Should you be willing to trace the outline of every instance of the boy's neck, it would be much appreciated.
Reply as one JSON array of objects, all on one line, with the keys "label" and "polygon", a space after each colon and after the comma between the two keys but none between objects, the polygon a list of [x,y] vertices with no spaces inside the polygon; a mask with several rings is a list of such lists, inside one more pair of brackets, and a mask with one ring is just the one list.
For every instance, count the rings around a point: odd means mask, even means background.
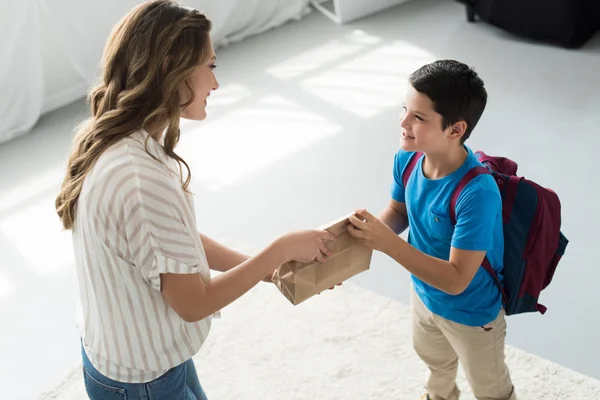
[{"label": "boy's neck", "polygon": [[423,174],[429,179],[440,179],[449,175],[461,167],[467,158],[468,152],[463,145],[454,148],[449,152],[433,154],[429,153],[425,153],[425,158],[423,162]]}]

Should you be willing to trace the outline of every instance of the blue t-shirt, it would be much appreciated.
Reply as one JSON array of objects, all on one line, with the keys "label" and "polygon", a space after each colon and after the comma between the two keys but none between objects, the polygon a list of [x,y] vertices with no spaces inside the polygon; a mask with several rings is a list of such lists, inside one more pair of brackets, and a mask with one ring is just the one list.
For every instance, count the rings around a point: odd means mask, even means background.
[{"label": "blue t-shirt", "polygon": [[[456,212],[456,226],[452,225],[449,210],[452,193],[468,170],[481,164],[467,146],[468,155],[462,166],[446,177],[434,180],[425,177],[422,170],[423,156],[419,159],[404,189],[402,175],[413,153],[400,151],[395,155],[392,197],[396,201],[406,203],[409,225],[409,243],[424,253],[448,261],[451,247],[465,250],[480,251],[485,250],[488,259],[502,280],[501,272],[503,264],[504,242],[502,220],[502,204],[499,190],[492,175],[480,175],[473,179],[463,190],[457,201]],[[454,322],[470,326],[481,326],[494,320],[501,309],[501,294],[490,274],[481,266],[466,290],[458,295],[451,295],[437,289],[412,275],[414,289],[427,308],[432,312]]]}]

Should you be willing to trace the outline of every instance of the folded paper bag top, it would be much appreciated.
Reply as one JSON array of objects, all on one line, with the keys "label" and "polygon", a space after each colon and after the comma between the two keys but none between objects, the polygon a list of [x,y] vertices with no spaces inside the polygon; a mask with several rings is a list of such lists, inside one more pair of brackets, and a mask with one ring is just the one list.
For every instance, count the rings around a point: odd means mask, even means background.
[{"label": "folded paper bag top", "polygon": [[321,228],[337,235],[337,241],[327,241],[326,244],[332,254],[324,264],[317,261],[306,263],[292,261],[281,266],[274,272],[273,281],[281,292],[292,304],[297,305],[311,297],[370,268],[372,250],[358,241],[347,232],[346,228],[349,223],[348,215]]}]

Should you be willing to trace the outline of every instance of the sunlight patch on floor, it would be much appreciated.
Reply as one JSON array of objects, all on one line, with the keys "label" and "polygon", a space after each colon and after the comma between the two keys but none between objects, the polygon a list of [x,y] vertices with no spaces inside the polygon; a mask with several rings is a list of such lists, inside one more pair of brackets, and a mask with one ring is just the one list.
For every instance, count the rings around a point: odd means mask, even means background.
[{"label": "sunlight patch on floor", "polygon": [[342,58],[350,55],[359,53],[370,46],[375,45],[381,41],[381,38],[369,34],[360,30],[356,30],[341,38],[332,40],[318,47],[302,53],[268,69],[266,73],[280,79],[289,79],[298,77],[306,73],[326,66]]},{"label": "sunlight patch on floor", "polygon": [[333,105],[364,118],[370,118],[387,109],[398,107],[402,104],[408,75],[424,64],[433,61],[433,55],[426,51],[408,42],[398,41],[389,45],[383,46],[354,58],[316,75],[303,79],[302,86],[305,91]]},{"label": "sunlight patch on floor", "polygon": [[187,125],[178,147],[179,153],[189,164],[194,173],[194,180],[205,190],[216,190],[235,183],[262,168],[273,166],[277,162],[303,149],[315,145],[320,141],[340,132],[342,128],[319,115],[302,109],[295,103],[280,96],[272,95],[258,101],[255,105],[241,108],[229,114],[227,118]]},{"label": "sunlight patch on floor", "polygon": [[0,271],[0,300],[12,294],[15,290],[13,285],[9,280],[7,276]]},{"label": "sunlight patch on floor", "polygon": [[63,231],[54,208],[54,198],[46,197],[32,205],[0,219],[0,230],[11,242],[27,263],[24,267],[31,268],[38,274],[43,276],[55,273],[74,263],[74,257],[70,232]]},{"label": "sunlight patch on floor", "polygon": [[219,106],[235,104],[242,100],[251,96],[252,92],[245,86],[238,83],[231,83],[226,85],[220,86],[218,90],[212,93],[208,100],[208,109],[210,110],[211,107],[219,107]]},{"label": "sunlight patch on floor", "polygon": [[37,172],[27,179],[1,188],[0,193],[0,215],[18,206],[24,202],[50,190],[57,187],[57,195],[58,191],[57,185],[60,185],[64,177],[66,163],[55,168],[46,168]]}]

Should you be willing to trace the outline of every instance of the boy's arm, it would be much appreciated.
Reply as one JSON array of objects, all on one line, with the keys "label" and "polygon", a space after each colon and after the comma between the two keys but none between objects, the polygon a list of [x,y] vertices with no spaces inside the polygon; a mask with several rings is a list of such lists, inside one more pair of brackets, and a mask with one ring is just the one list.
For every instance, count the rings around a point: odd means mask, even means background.
[{"label": "boy's arm", "polygon": [[378,218],[390,228],[398,235],[405,231],[408,226],[408,218],[406,206],[405,202],[399,202],[393,199],[391,199],[389,204],[384,210]]},{"label": "boy's arm", "polygon": [[477,190],[466,194],[459,202],[457,216],[458,220],[453,237],[449,260],[444,260],[430,256],[411,246],[403,239],[395,234],[388,226],[365,210],[355,212],[360,218],[350,217],[351,224],[347,230],[354,236],[362,240],[369,246],[390,256],[411,273],[423,281],[436,288],[447,293],[456,295],[462,293],[468,286],[477,272],[488,249],[493,245],[493,228],[496,217],[500,209],[500,200],[498,195],[491,191],[485,190]]},{"label": "boy's arm", "polygon": [[463,292],[468,286],[474,277],[482,262],[486,253],[485,251],[477,251],[463,250],[452,247],[450,253],[449,261],[447,261],[425,254],[398,237],[401,242],[395,245],[387,254],[400,264],[411,273],[421,280],[442,291],[452,295],[457,295]]},{"label": "boy's arm", "polygon": [[380,219],[398,235],[405,231],[409,225],[406,204],[406,191],[402,177],[405,168],[411,157],[411,153],[400,151],[394,155],[393,178],[391,188],[391,197],[390,202],[380,215]]}]

